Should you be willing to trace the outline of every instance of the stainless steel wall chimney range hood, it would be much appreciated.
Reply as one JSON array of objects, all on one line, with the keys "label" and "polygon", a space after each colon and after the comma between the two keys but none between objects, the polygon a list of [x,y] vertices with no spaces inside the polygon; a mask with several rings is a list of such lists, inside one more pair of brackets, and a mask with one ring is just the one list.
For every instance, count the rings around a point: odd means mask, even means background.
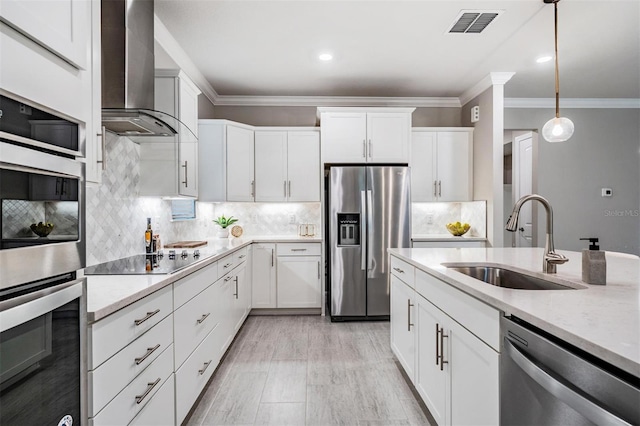
[{"label": "stainless steel wall chimney range hood", "polygon": [[168,114],[154,110],[154,0],[101,0],[102,13],[102,122],[106,129],[119,135],[126,136],[135,142],[175,142],[179,134],[182,142],[185,138],[196,140],[195,135],[182,123],[176,118]]}]

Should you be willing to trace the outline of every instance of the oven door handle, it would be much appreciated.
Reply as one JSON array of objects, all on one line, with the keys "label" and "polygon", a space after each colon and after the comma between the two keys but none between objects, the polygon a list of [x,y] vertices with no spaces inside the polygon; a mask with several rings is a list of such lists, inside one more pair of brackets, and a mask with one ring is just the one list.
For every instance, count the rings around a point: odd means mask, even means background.
[{"label": "oven door handle", "polygon": [[528,356],[521,351],[505,337],[504,342],[505,351],[521,370],[551,394],[590,420],[596,424],[619,425],[631,425],[584,396],[584,393],[579,390],[565,379],[556,376],[550,372],[544,369]]},{"label": "oven door handle", "polygon": [[84,290],[84,282],[87,278],[83,278],[41,290],[1,302],[0,303],[0,333],[41,316],[58,308],[68,303],[73,300],[83,296]]}]

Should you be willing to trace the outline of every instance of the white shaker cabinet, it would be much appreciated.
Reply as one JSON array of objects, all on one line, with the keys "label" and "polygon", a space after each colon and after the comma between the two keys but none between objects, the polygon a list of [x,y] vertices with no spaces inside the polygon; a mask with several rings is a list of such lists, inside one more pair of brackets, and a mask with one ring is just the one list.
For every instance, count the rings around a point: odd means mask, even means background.
[{"label": "white shaker cabinet", "polygon": [[425,404],[439,425],[475,424],[482,425],[494,425],[499,423],[499,311],[420,270],[415,270],[414,289],[409,282],[404,282],[398,277],[404,275],[397,270],[403,270],[406,276],[406,262],[391,255],[391,347]]},{"label": "white shaker cabinet", "polygon": [[277,258],[277,308],[321,308],[321,278],[322,274],[321,253],[321,243],[279,243],[276,250]]},{"label": "white shaker cabinet", "polygon": [[411,122],[411,114],[415,108],[319,108],[322,138],[322,162],[327,163],[408,163],[410,154]]},{"label": "white shaker cabinet", "polygon": [[393,273],[390,276],[390,322],[391,348],[410,379],[414,383],[415,375],[415,319],[415,291]]},{"label": "white shaker cabinet", "polygon": [[307,202],[320,201],[320,136],[318,131],[300,130],[277,130],[255,129],[255,201],[278,201]]},{"label": "white shaker cabinet", "polygon": [[276,308],[276,268],[275,253],[276,245],[273,243],[253,243],[253,253],[252,266],[253,270],[252,295],[252,308]]},{"label": "white shaker cabinet", "polygon": [[411,133],[411,160],[410,164],[412,176],[412,201],[417,202],[442,201],[468,201],[473,199],[473,189],[472,185],[473,173],[472,159],[473,155],[473,128],[414,128]]},{"label": "white shaker cabinet", "polygon": [[208,119],[199,120],[199,137],[198,146],[200,164],[199,171],[199,184],[198,197],[199,201],[213,202],[234,201],[253,201],[254,193],[254,132],[252,127],[226,120]]},{"label": "white shaker cabinet", "polygon": [[198,96],[201,92],[182,70],[163,69],[156,69],[154,85],[155,95],[154,105],[157,110],[171,115],[179,119],[197,138],[198,134]]},{"label": "white shaker cabinet", "polygon": [[107,168],[106,157],[106,131],[102,125],[101,120],[102,99],[101,74],[101,30],[100,26],[101,18],[101,2],[97,1],[91,1],[91,17],[92,21],[91,38],[91,111],[92,117],[86,128],[86,144],[85,148],[86,164],[86,182],[100,184],[102,181],[102,172]]}]

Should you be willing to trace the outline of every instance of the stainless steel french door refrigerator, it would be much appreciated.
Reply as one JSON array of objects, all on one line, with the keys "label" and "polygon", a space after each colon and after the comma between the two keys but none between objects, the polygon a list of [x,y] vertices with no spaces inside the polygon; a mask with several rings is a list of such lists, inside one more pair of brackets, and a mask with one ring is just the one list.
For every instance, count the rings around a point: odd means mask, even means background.
[{"label": "stainless steel french door refrigerator", "polygon": [[333,321],[367,319],[388,319],[390,312],[388,273],[389,269],[387,248],[410,247],[410,175],[408,166],[337,166],[329,168],[327,193],[328,201],[326,210],[329,238],[330,315]]}]

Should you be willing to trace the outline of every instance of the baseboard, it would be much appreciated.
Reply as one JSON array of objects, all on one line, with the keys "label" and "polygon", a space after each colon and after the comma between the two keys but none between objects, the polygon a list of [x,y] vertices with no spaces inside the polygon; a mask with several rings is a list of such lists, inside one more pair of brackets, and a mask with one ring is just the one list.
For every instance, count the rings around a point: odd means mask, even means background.
[{"label": "baseboard", "polygon": [[249,316],[258,316],[281,315],[321,315],[321,308],[282,308],[278,309],[272,308],[263,308],[255,309],[255,308],[250,311]]}]

